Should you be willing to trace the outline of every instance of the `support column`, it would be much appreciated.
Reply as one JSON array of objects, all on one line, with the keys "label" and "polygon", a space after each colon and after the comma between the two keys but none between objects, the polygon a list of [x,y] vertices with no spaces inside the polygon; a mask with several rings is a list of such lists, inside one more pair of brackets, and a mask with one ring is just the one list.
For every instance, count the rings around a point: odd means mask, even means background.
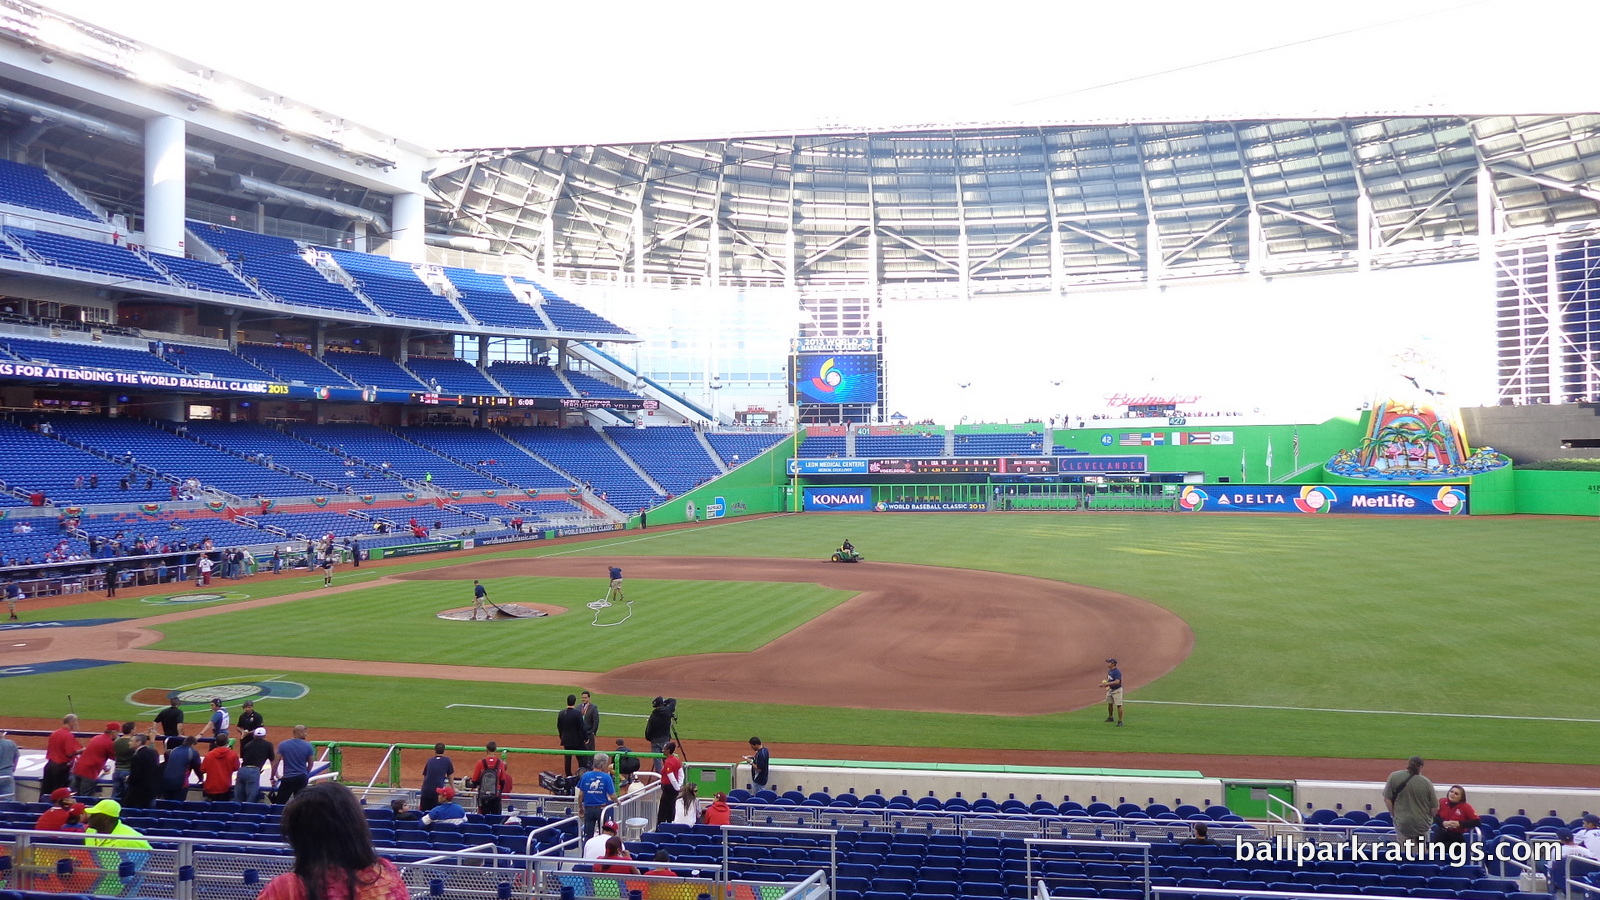
[{"label": "support column", "polygon": [[1266,244],[1262,216],[1259,209],[1252,206],[1247,215],[1248,260],[1247,269],[1253,274],[1260,275],[1263,271],[1266,259]]},{"label": "support column", "polygon": [[414,193],[394,194],[393,201],[392,230],[389,255],[396,260],[414,263],[424,262],[426,258],[424,227],[425,223],[425,200],[422,195]]},{"label": "support column", "polygon": [[1356,211],[1356,221],[1358,246],[1357,253],[1359,272],[1370,272],[1373,247],[1373,234],[1374,230],[1373,213],[1371,198],[1364,190],[1357,194]]},{"label": "support column", "polygon": [[354,252],[363,253],[368,252],[368,224],[363,221],[352,221],[351,232],[352,237],[351,248]]},{"label": "support column", "polygon": [[184,256],[184,225],[186,209],[186,126],[183,120],[169,115],[150,119],[145,122],[144,159],[145,219],[145,243],[151,250],[177,256]]},{"label": "support column", "polygon": [[488,366],[487,358],[489,350],[489,345],[490,337],[487,335],[478,335],[478,355],[477,366],[480,371],[485,370]]},{"label": "support column", "polygon": [[1159,227],[1153,215],[1147,223],[1145,240],[1146,254],[1147,281],[1152,287],[1163,279],[1165,267],[1164,252],[1161,244]]}]

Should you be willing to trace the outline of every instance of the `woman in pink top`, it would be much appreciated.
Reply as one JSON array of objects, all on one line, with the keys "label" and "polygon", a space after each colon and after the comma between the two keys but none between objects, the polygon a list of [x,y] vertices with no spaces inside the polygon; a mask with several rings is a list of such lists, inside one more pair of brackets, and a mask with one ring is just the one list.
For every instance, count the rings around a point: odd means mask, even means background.
[{"label": "woman in pink top", "polygon": [[323,782],[308,787],[294,796],[282,814],[281,831],[294,852],[293,869],[272,879],[258,896],[258,900],[410,900],[406,885],[394,865],[376,854],[368,824],[352,791],[336,782]]}]

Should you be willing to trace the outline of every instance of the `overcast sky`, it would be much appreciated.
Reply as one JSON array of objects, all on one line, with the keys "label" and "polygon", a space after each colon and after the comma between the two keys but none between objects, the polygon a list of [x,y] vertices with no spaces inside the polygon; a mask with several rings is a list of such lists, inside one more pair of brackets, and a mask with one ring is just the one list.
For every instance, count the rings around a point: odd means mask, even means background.
[{"label": "overcast sky", "polygon": [[1328,113],[1432,108],[1444,112],[1579,112],[1597,108],[1585,37],[1600,33],[1600,3],[1593,0],[1213,0],[1153,0],[1124,4],[1064,0],[958,4],[820,0],[813,2],[563,3],[511,0],[379,4],[321,0],[45,0],[64,13],[395,136],[435,149],[701,137],[811,129],[824,125],[879,126],[1021,120],[1076,120]]}]

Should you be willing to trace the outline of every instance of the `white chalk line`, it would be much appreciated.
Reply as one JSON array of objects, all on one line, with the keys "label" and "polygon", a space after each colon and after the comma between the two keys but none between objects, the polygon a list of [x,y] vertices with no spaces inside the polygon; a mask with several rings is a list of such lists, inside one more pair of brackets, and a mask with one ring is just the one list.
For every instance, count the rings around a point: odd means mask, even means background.
[{"label": "white chalk line", "polygon": [[1129,699],[1128,704],[1181,706],[1238,709],[1338,713],[1368,715],[1387,715],[1521,721],[1542,721],[1593,724],[1600,723],[1600,719],[1547,716],[1525,716],[1384,710],[1302,707],[1172,701],[1137,700]]},{"label": "white chalk line", "polygon": [[[473,708],[510,711],[518,711],[548,713],[559,713],[565,708],[536,708],[509,706],[502,706],[466,703],[452,703],[446,705],[445,709],[460,708]],[[631,714],[607,711],[604,716],[612,717],[649,718],[648,714]]]}]

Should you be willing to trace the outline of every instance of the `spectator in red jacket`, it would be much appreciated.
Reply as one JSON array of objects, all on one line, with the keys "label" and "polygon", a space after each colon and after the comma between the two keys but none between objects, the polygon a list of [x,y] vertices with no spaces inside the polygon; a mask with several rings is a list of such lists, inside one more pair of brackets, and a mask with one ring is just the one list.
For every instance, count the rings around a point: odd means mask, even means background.
[{"label": "spectator in red jacket", "polygon": [[713,801],[703,812],[701,818],[702,824],[724,826],[730,824],[731,816],[731,810],[727,802],[727,795],[723,792],[718,792]]},{"label": "spectator in red jacket", "polygon": [[82,746],[75,734],[78,718],[75,714],[68,714],[62,718],[62,726],[50,735],[47,742],[46,761],[42,774],[40,788],[41,795],[47,795],[59,788],[68,787],[73,763],[82,750]]},{"label": "spectator in red jacket", "polygon": [[55,790],[48,797],[53,805],[42,814],[35,823],[34,830],[43,831],[56,831],[73,830],[75,824],[79,831],[82,827],[84,806],[76,802],[69,788],[62,787]]},{"label": "spectator in red jacket", "polygon": [[241,764],[239,755],[229,744],[229,738],[223,737],[217,739],[214,748],[206,754],[201,764],[203,779],[202,788],[207,801],[225,801],[233,799],[233,779]]},{"label": "spectator in red jacket", "polygon": [[107,724],[101,734],[91,739],[73,765],[71,787],[74,794],[80,797],[98,797],[99,789],[98,781],[108,761],[112,759],[115,753],[115,739],[120,729],[120,724],[113,722]]}]

